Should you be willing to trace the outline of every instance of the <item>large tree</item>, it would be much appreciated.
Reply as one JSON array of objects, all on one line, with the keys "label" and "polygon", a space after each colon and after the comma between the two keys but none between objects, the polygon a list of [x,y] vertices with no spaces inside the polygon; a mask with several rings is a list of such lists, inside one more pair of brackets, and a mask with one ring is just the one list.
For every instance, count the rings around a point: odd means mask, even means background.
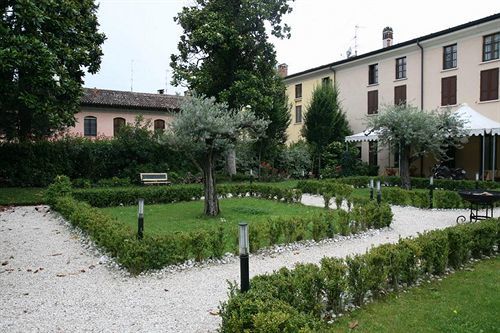
[{"label": "large tree", "polygon": [[102,54],[101,46],[106,36],[98,32],[97,7],[93,0],[67,1],[41,0],[7,0],[1,2],[0,45],[0,134],[6,140],[27,140],[43,138],[74,124],[74,115],[79,109],[79,102],[85,69],[92,74],[98,71]]},{"label": "large tree", "polygon": [[270,42],[266,27],[269,27],[272,35],[278,38],[289,38],[291,29],[282,22],[282,16],[292,11],[289,3],[294,0],[196,0],[194,5],[184,8],[175,19],[180,24],[184,31],[178,46],[179,53],[171,56],[171,66],[173,70],[173,84],[186,86],[197,93],[216,98],[217,101],[227,103],[230,109],[250,106],[254,113],[271,121],[264,138],[257,146],[259,151],[267,151],[267,146],[286,142],[286,129],[289,123],[289,117],[285,96],[285,88],[276,71],[277,62],[274,46]]},{"label": "large tree", "polygon": [[330,80],[316,87],[313,92],[310,104],[307,106],[304,118],[304,125],[302,129],[302,135],[312,147],[314,152],[314,156],[317,161],[317,176],[319,177],[321,173],[321,159],[322,155],[329,144],[335,141],[344,141],[345,136],[349,135],[351,132],[346,116],[342,109],[339,99],[339,92],[337,86],[332,84]]},{"label": "large tree", "polygon": [[450,147],[460,147],[466,134],[464,127],[464,121],[453,114],[450,110],[446,109],[440,112],[434,111],[427,112],[411,105],[402,104],[398,105],[384,106],[376,117],[367,117],[367,124],[371,130],[377,134],[379,143],[387,147],[391,147],[395,151],[399,149],[400,155],[400,165],[401,187],[407,189],[411,189],[411,183],[409,169],[412,162],[422,157],[430,154],[438,160],[444,160],[448,158],[446,154]]},{"label": "large tree", "polygon": [[175,117],[167,135],[167,142],[171,143],[173,147],[186,154],[191,161],[198,167],[203,174],[205,203],[204,214],[215,217],[220,212],[216,187],[216,181],[214,173],[215,160],[241,140],[251,140],[259,137],[264,133],[269,121],[257,118],[251,110],[247,109],[230,110],[226,103],[217,103],[214,98],[208,98],[193,96],[183,102],[180,113]]}]

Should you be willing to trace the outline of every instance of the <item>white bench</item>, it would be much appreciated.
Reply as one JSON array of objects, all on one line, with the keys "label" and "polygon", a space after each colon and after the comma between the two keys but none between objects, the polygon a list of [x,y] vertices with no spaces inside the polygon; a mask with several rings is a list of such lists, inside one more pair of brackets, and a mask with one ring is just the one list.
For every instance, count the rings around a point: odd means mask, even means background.
[{"label": "white bench", "polygon": [[168,180],[167,173],[140,173],[140,177],[141,181],[144,185],[158,185],[162,184],[169,185],[172,183]]}]

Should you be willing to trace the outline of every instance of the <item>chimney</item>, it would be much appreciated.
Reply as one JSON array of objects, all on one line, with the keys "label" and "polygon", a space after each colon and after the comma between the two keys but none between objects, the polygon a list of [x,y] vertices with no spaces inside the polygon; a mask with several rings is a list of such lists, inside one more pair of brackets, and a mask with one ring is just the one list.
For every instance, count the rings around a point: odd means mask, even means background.
[{"label": "chimney", "polygon": [[158,94],[163,95],[165,90],[163,89],[158,89],[157,92],[158,90]]},{"label": "chimney", "polygon": [[288,65],[285,63],[283,63],[278,65],[278,75],[282,78],[288,76]]},{"label": "chimney", "polygon": [[393,29],[390,27],[385,27],[383,30],[383,46],[384,48],[389,47],[393,45]]}]

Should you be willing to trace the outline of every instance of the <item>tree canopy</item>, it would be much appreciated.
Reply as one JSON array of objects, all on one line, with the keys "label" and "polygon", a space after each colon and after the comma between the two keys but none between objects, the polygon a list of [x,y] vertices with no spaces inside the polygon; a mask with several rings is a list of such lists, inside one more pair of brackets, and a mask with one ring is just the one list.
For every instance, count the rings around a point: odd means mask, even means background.
[{"label": "tree canopy", "polygon": [[403,188],[411,188],[409,170],[410,164],[421,157],[431,154],[438,160],[444,160],[448,158],[446,154],[450,147],[459,147],[462,143],[463,138],[467,135],[464,129],[464,121],[452,114],[450,110],[446,109],[439,112],[435,110],[427,112],[411,105],[402,104],[398,105],[384,106],[376,117],[367,117],[367,126],[377,133],[379,143],[393,149],[399,149],[401,162],[400,167],[400,174]]},{"label": "tree canopy", "polygon": [[314,88],[310,104],[307,106],[304,118],[304,126],[302,129],[302,135],[306,140],[314,149],[315,155],[318,160],[318,175],[320,174],[321,164],[321,155],[329,144],[335,141],[344,141],[345,136],[349,135],[351,132],[346,116],[342,109],[339,99],[339,95],[338,88],[330,82],[326,82]]},{"label": "tree canopy", "polygon": [[219,211],[217,194],[215,184],[214,166],[217,157],[233,147],[240,140],[255,140],[263,134],[269,122],[259,118],[249,109],[230,110],[226,103],[217,103],[213,97],[209,98],[194,96],[183,101],[180,112],[172,123],[167,134],[167,141],[178,150],[186,154],[189,159],[202,171],[205,191],[205,214],[213,216],[218,215]]},{"label": "tree canopy", "polygon": [[3,138],[9,140],[26,140],[43,138],[74,124],[74,115],[79,109],[79,103],[85,70],[95,74],[99,69],[102,53],[101,46],[105,39],[104,34],[98,32],[97,7],[93,0],[67,1],[39,0],[5,0],[1,5],[0,42],[0,132]]},{"label": "tree canopy", "polygon": [[288,107],[286,102],[284,85],[276,70],[277,63],[275,50],[265,27],[270,27],[272,35],[278,38],[289,38],[291,28],[282,22],[282,17],[293,9],[288,4],[294,0],[196,0],[194,5],[184,8],[175,19],[184,30],[178,45],[179,53],[171,56],[171,66],[173,70],[173,84],[186,86],[197,93],[216,98],[217,101],[227,103],[229,109],[251,106],[254,113],[271,121],[262,144],[284,143],[286,139],[286,129],[289,123]]}]

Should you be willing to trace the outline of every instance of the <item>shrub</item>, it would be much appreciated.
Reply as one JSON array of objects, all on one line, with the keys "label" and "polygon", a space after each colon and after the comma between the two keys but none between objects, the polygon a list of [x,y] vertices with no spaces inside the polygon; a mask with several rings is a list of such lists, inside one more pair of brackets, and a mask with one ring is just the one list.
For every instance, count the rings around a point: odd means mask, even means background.
[{"label": "shrub", "polygon": [[418,239],[418,243],[421,248],[421,257],[423,261],[423,267],[424,271],[430,273],[438,275],[443,274],[447,265],[448,255],[449,249],[447,231],[439,230],[435,230],[422,235]]},{"label": "shrub", "polygon": [[55,178],[53,183],[49,186],[45,192],[45,196],[46,202],[50,205],[54,205],[59,197],[71,196],[72,190],[72,184],[69,177],[63,175],[59,175],[55,177]]},{"label": "shrub", "polygon": [[368,264],[365,256],[359,255],[354,255],[356,256],[346,258],[346,263],[348,268],[347,281],[348,289],[352,296],[354,304],[359,306],[363,304],[365,296],[369,289],[370,285],[370,268]]},{"label": "shrub", "polygon": [[342,297],[345,291],[347,285],[346,278],[347,267],[345,263],[342,259],[324,257],[321,261],[321,268],[320,273],[323,279],[324,291],[326,299],[326,311],[333,311],[338,314],[342,311],[343,307]]},{"label": "shrub", "polygon": [[466,207],[465,203],[457,192],[447,191],[434,191],[434,207],[437,208],[459,208]]},{"label": "shrub", "polygon": [[219,224],[215,232],[211,235],[210,239],[210,243],[212,251],[212,255],[216,258],[224,256],[225,236],[223,222],[219,222]]},{"label": "shrub", "polygon": [[448,262],[450,266],[456,269],[463,265],[469,259],[470,243],[471,242],[470,235],[467,231],[468,226],[460,225],[454,228],[450,228],[448,231],[448,243],[449,247],[448,258]]}]

